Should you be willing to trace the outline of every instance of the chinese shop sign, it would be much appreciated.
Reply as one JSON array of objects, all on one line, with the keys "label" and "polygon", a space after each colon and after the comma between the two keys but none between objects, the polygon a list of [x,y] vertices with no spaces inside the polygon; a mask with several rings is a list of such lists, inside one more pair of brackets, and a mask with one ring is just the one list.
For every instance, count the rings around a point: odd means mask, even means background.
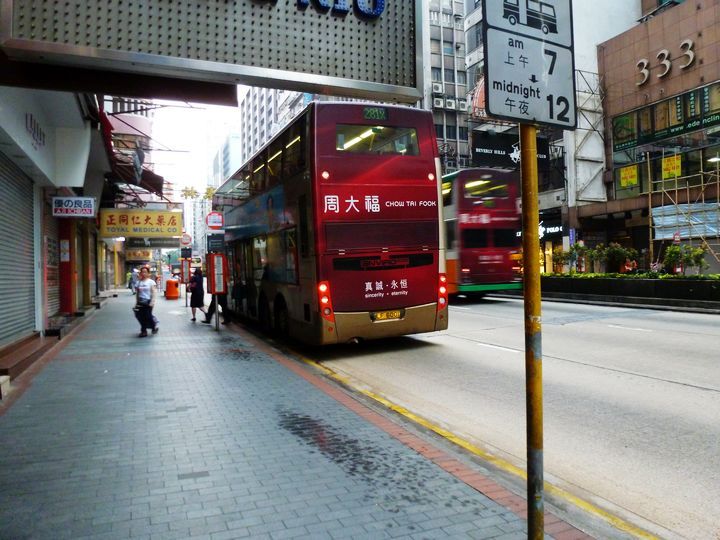
[{"label": "chinese shop sign", "polygon": [[117,237],[121,236],[132,237],[178,237],[182,236],[183,220],[183,212],[175,212],[129,209],[100,209],[100,236],[105,237]]},{"label": "chinese shop sign", "polygon": [[52,207],[53,217],[94,217],[96,214],[95,199],[91,197],[52,197]]}]

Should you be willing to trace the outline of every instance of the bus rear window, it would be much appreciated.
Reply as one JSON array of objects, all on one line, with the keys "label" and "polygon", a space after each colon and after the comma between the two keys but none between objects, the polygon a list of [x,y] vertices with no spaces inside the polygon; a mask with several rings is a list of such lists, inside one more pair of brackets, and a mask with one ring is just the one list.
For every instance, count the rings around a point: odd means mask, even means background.
[{"label": "bus rear window", "polygon": [[341,153],[364,154],[373,154],[410,155],[414,156],[419,155],[417,132],[415,128],[342,124],[337,124],[336,129],[336,150]]},{"label": "bus rear window", "polygon": [[488,229],[464,229],[462,232],[462,239],[463,247],[469,249],[488,248]]},{"label": "bus rear window", "polygon": [[438,226],[436,221],[410,221],[402,222],[326,223],[325,227],[326,243],[327,250],[379,249],[387,247],[398,247],[417,248],[425,246],[432,248],[438,248]]},{"label": "bus rear window", "polygon": [[506,248],[511,248],[518,247],[520,243],[520,240],[515,229],[497,229],[493,231],[493,241],[494,247],[499,248],[503,247]]}]

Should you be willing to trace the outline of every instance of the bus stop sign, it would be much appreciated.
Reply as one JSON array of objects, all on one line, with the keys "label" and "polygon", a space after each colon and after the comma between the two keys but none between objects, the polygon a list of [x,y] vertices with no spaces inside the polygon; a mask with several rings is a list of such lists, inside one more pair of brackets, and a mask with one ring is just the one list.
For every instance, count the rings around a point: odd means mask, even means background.
[{"label": "bus stop sign", "polygon": [[576,110],[571,0],[485,0],[483,4],[483,38],[485,54],[485,77],[486,107],[489,116],[501,118],[528,124],[543,124],[573,130],[576,124]]}]

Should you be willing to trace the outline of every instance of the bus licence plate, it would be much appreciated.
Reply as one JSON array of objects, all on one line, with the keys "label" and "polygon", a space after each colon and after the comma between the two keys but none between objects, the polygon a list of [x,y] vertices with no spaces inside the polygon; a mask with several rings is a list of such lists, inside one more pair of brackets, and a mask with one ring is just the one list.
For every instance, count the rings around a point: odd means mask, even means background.
[{"label": "bus licence plate", "polygon": [[372,315],[372,319],[375,321],[379,321],[399,319],[401,318],[401,310],[391,310],[387,311],[374,312]]}]

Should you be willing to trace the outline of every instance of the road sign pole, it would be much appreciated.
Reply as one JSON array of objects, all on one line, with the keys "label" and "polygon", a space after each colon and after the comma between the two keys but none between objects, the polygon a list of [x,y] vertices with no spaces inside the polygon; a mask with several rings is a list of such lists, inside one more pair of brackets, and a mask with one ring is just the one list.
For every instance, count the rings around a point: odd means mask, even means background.
[{"label": "road sign pole", "polygon": [[538,175],[536,137],[537,127],[526,124],[520,124],[522,191],[522,228],[523,248],[525,355],[526,377],[527,467],[528,538],[541,540],[544,536],[543,446],[543,417],[541,303],[539,247]]}]

